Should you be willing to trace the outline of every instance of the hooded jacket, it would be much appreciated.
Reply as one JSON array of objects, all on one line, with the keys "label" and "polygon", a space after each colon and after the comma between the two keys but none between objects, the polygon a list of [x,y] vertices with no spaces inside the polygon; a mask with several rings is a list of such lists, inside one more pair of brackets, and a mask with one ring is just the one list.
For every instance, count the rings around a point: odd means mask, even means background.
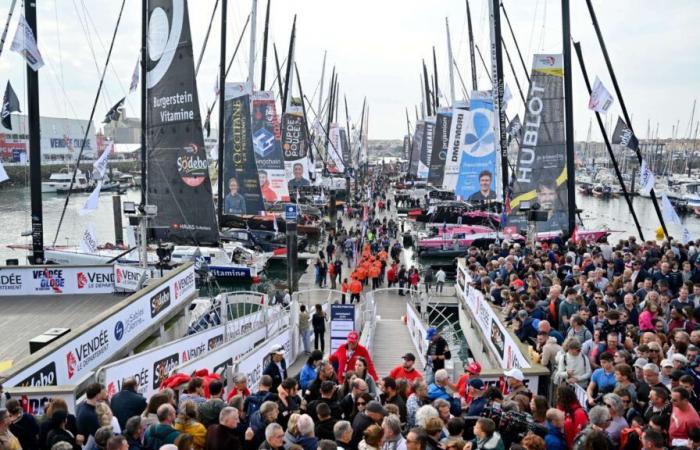
[{"label": "hooded jacket", "polygon": [[504,442],[498,432],[494,432],[491,436],[485,439],[476,439],[473,441],[475,450],[505,450]]},{"label": "hooded jacket", "polygon": [[351,358],[348,359],[347,354],[347,348],[348,344],[346,343],[338,348],[330,357],[330,362],[338,364],[337,373],[338,380],[342,380],[344,373],[348,370],[352,370],[358,357],[364,357],[367,361],[368,365],[367,370],[374,380],[378,380],[378,376],[368,350],[362,345],[358,344],[354,351]]},{"label": "hooded jacket", "polygon": [[545,438],[545,442],[547,450],[568,450],[568,448],[565,437],[561,429],[552,425],[551,423],[548,423],[548,432]]}]

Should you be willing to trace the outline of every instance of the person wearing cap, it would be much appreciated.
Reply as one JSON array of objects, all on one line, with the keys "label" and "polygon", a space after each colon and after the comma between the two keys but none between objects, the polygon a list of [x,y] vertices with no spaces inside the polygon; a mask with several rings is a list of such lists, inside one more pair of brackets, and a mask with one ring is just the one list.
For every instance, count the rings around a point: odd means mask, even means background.
[{"label": "person wearing cap", "polygon": [[360,442],[363,438],[364,431],[372,425],[375,424],[380,426],[387,413],[383,406],[377,401],[372,401],[368,402],[364,411],[358,413],[353,420],[352,426],[353,428],[353,436],[349,444],[346,448],[353,449],[357,449]]},{"label": "person wearing cap", "polygon": [[513,400],[517,394],[525,394],[528,398],[531,397],[531,393],[528,389],[524,384],[524,380],[525,378],[523,373],[520,369],[516,368],[512,368],[504,373],[510,392],[504,397],[504,401]]},{"label": "person wearing cap", "polygon": [[[436,327],[432,327],[427,330],[427,334],[426,339],[431,340],[426,353],[426,357],[428,364],[432,369],[432,376],[439,370],[445,368],[445,360],[451,359],[451,353],[447,341],[440,335],[440,331]],[[429,370],[426,370],[427,374],[431,375]]]},{"label": "person wearing cap", "polygon": [[466,414],[468,416],[480,416],[484,408],[488,404],[488,399],[485,395],[486,389],[485,383],[479,378],[474,378],[468,381],[468,395],[470,400]]},{"label": "person wearing cap", "polygon": [[673,371],[674,367],[673,362],[669,359],[663,359],[660,364],[660,371],[659,378],[660,382],[667,386],[669,386],[671,382],[671,375]]},{"label": "person wearing cap", "polygon": [[276,344],[272,346],[270,353],[270,361],[263,371],[263,375],[269,375],[272,379],[271,392],[275,393],[283,380],[287,378],[287,369],[286,362],[284,358],[285,353],[283,345]]},{"label": "person wearing cap", "polygon": [[354,369],[357,358],[362,356],[367,362],[367,369],[371,377],[376,381],[379,379],[370,355],[368,350],[359,343],[359,333],[353,330],[348,335],[346,344],[341,345],[329,358],[334,365],[337,364],[337,377],[341,381],[345,372]]},{"label": "person wearing cap", "polygon": [[415,368],[415,362],[416,358],[414,354],[409,352],[402,356],[403,362],[390,371],[389,376],[396,380],[404,379],[408,381],[409,386],[417,379],[423,377],[422,373]]},{"label": "person wearing cap", "polygon": [[479,376],[482,369],[481,364],[474,360],[470,362],[465,363],[464,368],[465,373],[461,375],[455,386],[451,386],[460,396],[464,402],[464,403],[469,404],[471,398],[469,394],[468,385],[470,378]]}]

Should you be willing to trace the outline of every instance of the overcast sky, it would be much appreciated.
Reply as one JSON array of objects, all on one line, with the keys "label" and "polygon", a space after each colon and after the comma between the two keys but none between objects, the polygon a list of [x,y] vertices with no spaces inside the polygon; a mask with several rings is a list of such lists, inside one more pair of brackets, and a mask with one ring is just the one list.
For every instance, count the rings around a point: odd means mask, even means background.
[{"label": "overcast sky", "polygon": [[[449,96],[445,17],[449,17],[454,55],[465,83],[470,85],[470,75],[465,5],[463,0],[358,0],[351,2],[335,0],[273,0],[270,39],[277,44],[281,59],[285,59],[293,15],[298,14],[297,60],[306,95],[311,98],[318,86],[324,50],[328,52],[326,83],[333,65],[339,74],[341,94],[347,96],[351,118],[358,120],[364,96],[370,105],[369,139],[401,138],[406,131],[405,108],[409,108],[412,123],[420,100],[419,74],[423,57],[432,72],[432,47],[436,46],[440,89]],[[594,0],[596,11],[638,137],[646,138],[648,120],[663,138],[671,136],[672,127],[680,120],[679,136],[687,136],[692,106],[700,91],[700,9],[697,0],[677,0],[662,2],[647,0]],[[121,1],[113,0],[39,0],[39,46],[47,65],[40,70],[42,115],[88,119]],[[560,53],[562,48],[560,2],[555,0],[504,0],[529,72],[533,53]],[[104,89],[95,117],[99,123],[110,106],[125,94],[138,56],[140,37],[140,0],[126,0],[125,14],[122,19]],[[572,37],[581,42],[591,80],[597,75],[613,93],[612,87],[584,0],[572,1]],[[202,107],[212,102],[219,55],[219,18],[218,11],[198,78],[199,97]],[[10,78],[24,108],[26,102],[24,66],[18,54],[9,51],[9,41],[0,57],[0,83]],[[576,139],[585,139],[592,114],[586,107],[588,98],[574,53],[573,66]],[[193,0],[189,2],[191,25],[196,59],[199,54],[215,0]],[[487,59],[489,39],[487,0],[471,0],[475,39]],[[230,1],[229,6],[228,48],[230,56],[251,6],[251,0]],[[227,81],[244,81],[247,77],[249,40],[246,35]],[[524,111],[510,67],[506,66],[503,71],[514,97],[508,109],[509,117]],[[258,39],[255,83],[259,83],[265,1],[259,1]],[[525,76],[504,20],[503,34],[524,91]],[[480,90],[491,88],[487,75],[477,57],[477,73]],[[139,102],[137,92],[128,98],[127,114],[138,115]],[[275,65],[270,44],[268,86],[272,83]],[[18,4],[7,39],[11,41],[21,8]],[[11,0],[4,0],[0,6],[0,17],[5,21]],[[618,100],[609,114],[611,122],[619,114]],[[462,97],[459,77],[455,74],[457,96]],[[594,120],[592,139],[600,139]]]}]

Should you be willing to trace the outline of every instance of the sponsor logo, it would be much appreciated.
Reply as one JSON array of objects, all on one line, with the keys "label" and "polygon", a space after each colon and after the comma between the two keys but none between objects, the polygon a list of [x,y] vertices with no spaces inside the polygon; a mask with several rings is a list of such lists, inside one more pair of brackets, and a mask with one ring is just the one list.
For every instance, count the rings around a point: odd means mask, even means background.
[{"label": "sponsor logo", "polygon": [[77,272],[77,284],[79,289],[89,288],[90,289],[112,288],[114,284],[114,273],[88,272]]},{"label": "sponsor logo", "polygon": [[68,370],[68,378],[72,379],[75,374],[89,366],[93,362],[106,353],[109,348],[109,340],[107,330],[102,329],[98,334],[87,341],[77,346],[66,354],[66,359]]},{"label": "sponsor logo", "polygon": [[197,345],[199,346],[182,351],[182,359],[181,357],[183,363],[200,356],[206,352],[207,348],[204,344]]},{"label": "sponsor logo", "polygon": [[208,163],[205,152],[199,152],[198,146],[192,143],[180,150],[176,163],[178,172],[183,182],[191,187],[195,187],[201,185],[204,181],[208,173]]},{"label": "sponsor logo", "polygon": [[107,393],[108,399],[110,399],[116,394],[117,390],[117,389],[114,382],[110,382],[107,387]]},{"label": "sponsor logo", "polygon": [[170,305],[171,298],[170,289],[171,288],[167,287],[160,291],[153,296],[150,301],[151,318],[155,317],[162,311]]},{"label": "sponsor logo", "polygon": [[116,323],[114,330],[114,334],[116,341],[120,341],[124,335],[124,324],[121,320]]},{"label": "sponsor logo", "polygon": [[185,292],[189,290],[190,288],[194,287],[195,281],[195,277],[194,273],[191,273],[181,279],[174,282],[174,296],[176,301],[180,299],[181,295]]},{"label": "sponsor logo", "polygon": [[115,267],[115,281],[118,287],[137,287],[142,275],[141,271],[133,268],[123,267]]},{"label": "sponsor logo", "polygon": [[[121,391],[124,381],[129,378],[133,378],[137,384],[137,392],[144,394],[149,390],[149,382],[150,372],[148,368],[142,367],[139,371],[122,379],[116,380],[116,384],[114,381],[110,382],[110,385],[115,385],[115,389],[117,392]],[[109,389],[108,392],[109,395]]]},{"label": "sponsor logo", "polygon": [[130,314],[125,320],[119,320],[115,326],[114,333],[115,338],[118,342],[125,336],[131,334],[140,330],[140,326],[145,322],[145,309],[140,309]]},{"label": "sponsor logo", "polygon": [[539,58],[539,62],[544,65],[553,66],[555,65],[556,59],[554,56],[543,56]]},{"label": "sponsor logo", "polygon": [[153,389],[159,389],[160,385],[179,364],[179,354],[175,353],[165,358],[155,362],[153,366]]},{"label": "sponsor logo", "polygon": [[57,294],[62,293],[62,289],[65,288],[65,279],[63,273],[63,269],[50,269],[47,268],[43,269],[32,270],[34,280],[39,280],[39,286],[35,288],[38,291],[52,291]]},{"label": "sponsor logo", "polygon": [[55,386],[57,385],[57,378],[55,362],[51,362],[17,384],[16,387],[32,387]]},{"label": "sponsor logo", "polygon": [[[223,375],[225,370],[227,366],[231,366],[233,364],[233,360],[232,358],[228,358],[228,359],[217,365],[213,367],[213,373],[216,373],[220,375]],[[227,378],[222,376],[222,380],[223,380],[225,386],[226,379]]]},{"label": "sponsor logo", "polygon": [[223,334],[210,338],[208,341],[208,351],[214,350],[223,344],[224,340]]},{"label": "sponsor logo", "polygon": [[122,269],[117,267],[116,270],[116,283],[121,283],[124,278],[123,272]]},{"label": "sponsor logo", "polygon": [[23,287],[22,274],[9,272],[5,274],[0,275],[0,291],[21,291]]}]

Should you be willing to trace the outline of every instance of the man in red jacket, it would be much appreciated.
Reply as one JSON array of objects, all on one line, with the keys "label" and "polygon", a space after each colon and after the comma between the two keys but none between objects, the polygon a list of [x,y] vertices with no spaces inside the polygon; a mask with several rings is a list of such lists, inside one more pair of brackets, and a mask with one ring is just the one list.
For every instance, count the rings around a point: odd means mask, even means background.
[{"label": "man in red jacket", "polygon": [[339,380],[342,380],[345,372],[354,368],[357,357],[363,357],[367,360],[368,366],[367,368],[369,373],[376,382],[379,379],[369,353],[365,347],[359,344],[359,335],[356,331],[352,331],[348,334],[347,343],[338,348],[330,357],[330,361],[335,365],[337,364],[337,375]]}]

